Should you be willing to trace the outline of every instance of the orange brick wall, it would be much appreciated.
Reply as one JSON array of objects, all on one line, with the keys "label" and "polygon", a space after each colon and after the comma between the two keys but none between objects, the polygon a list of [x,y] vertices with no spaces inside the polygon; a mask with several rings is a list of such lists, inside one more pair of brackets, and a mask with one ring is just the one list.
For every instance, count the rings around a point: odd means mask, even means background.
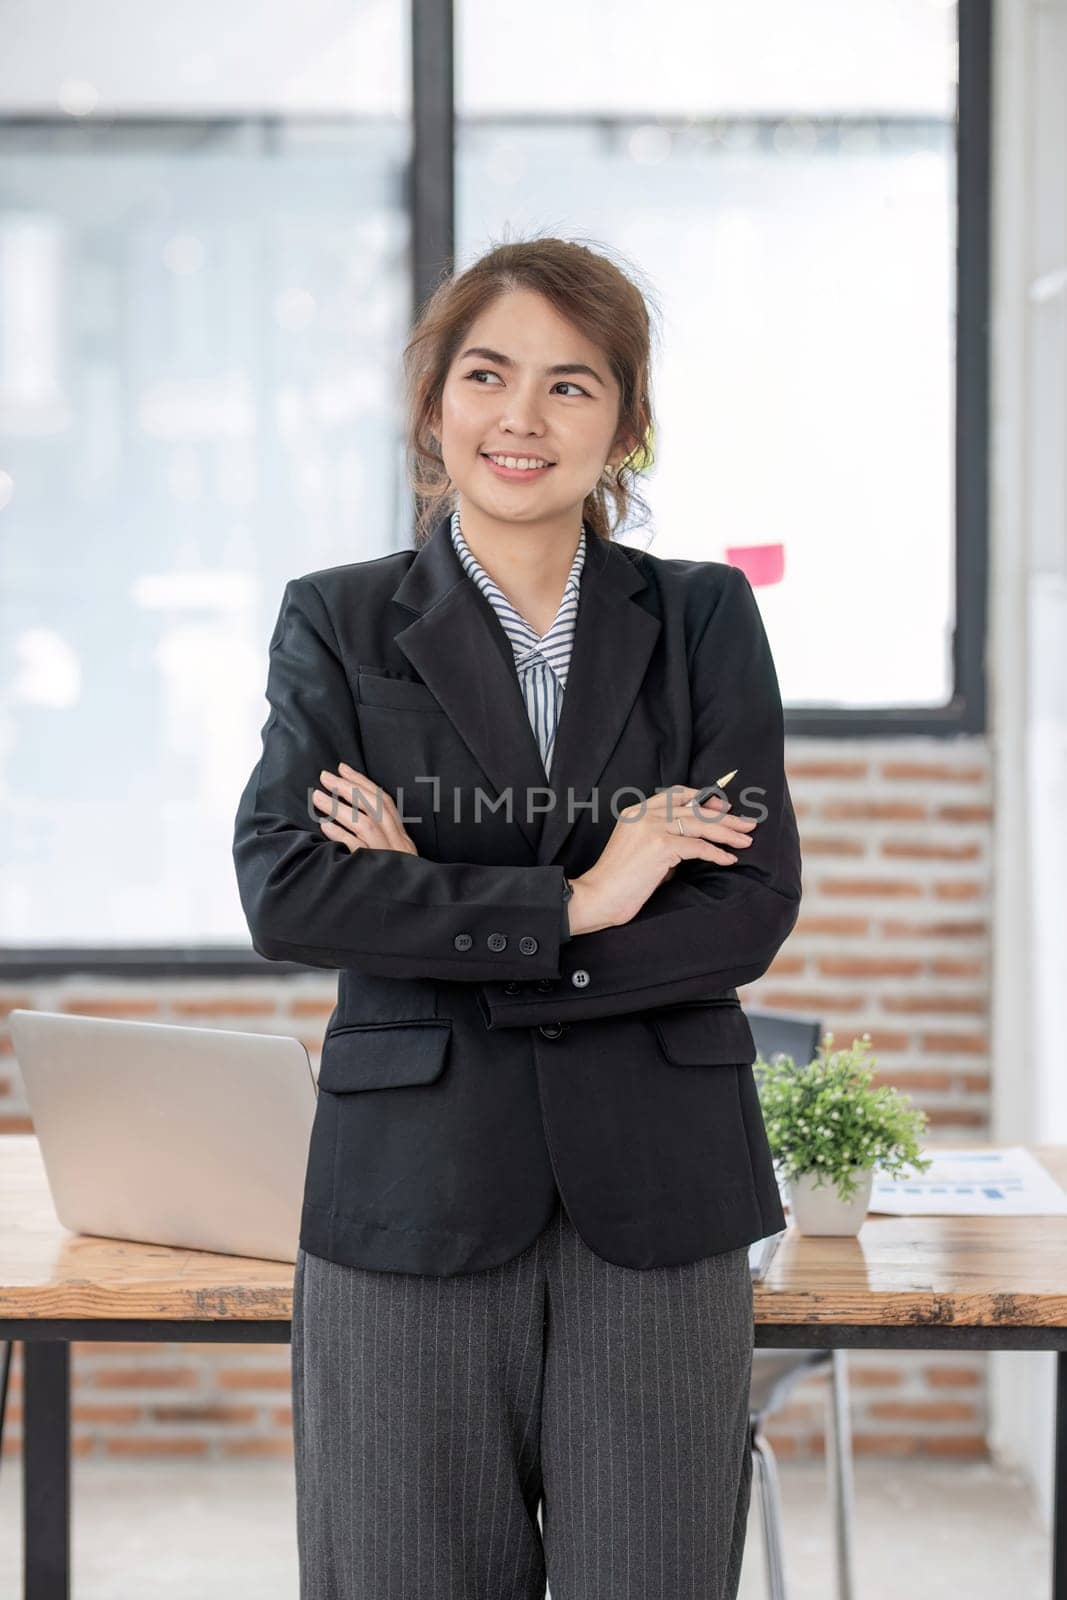
[{"label": "orange brick wall", "polygon": [[[814,1015],[842,1041],[870,1030],[881,1078],[907,1090],[930,1116],[931,1134],[944,1140],[988,1137],[991,764],[984,739],[794,740],[787,765],[801,829],[805,896],[798,927],[769,973],[740,992],[745,1005]],[[83,1342],[72,1346],[73,1449],[77,1455],[223,1457],[285,1455],[292,1449],[288,1347]],[[307,1045],[314,1063],[336,990],[336,975],[321,971],[289,979],[123,981],[78,975],[20,986],[0,985],[0,1018],[16,1006],[294,1034]],[[855,1453],[978,1457],[986,1453],[985,1356],[870,1351],[849,1353]],[[781,1457],[820,1455],[824,1449],[826,1381],[823,1374],[804,1383],[767,1432]],[[31,1131],[7,1029],[0,1026],[0,1131]],[[21,1433],[21,1361],[15,1357],[3,1451],[17,1451]]]}]

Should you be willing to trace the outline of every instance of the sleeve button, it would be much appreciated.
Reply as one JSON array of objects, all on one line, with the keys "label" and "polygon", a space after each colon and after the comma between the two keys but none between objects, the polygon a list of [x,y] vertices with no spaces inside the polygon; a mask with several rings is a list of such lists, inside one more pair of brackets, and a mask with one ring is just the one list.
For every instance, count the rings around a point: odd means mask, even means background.
[{"label": "sleeve button", "polygon": [[454,937],[454,949],[462,951],[469,950],[473,944],[473,938],[469,933],[461,932]]},{"label": "sleeve button", "polygon": [[499,951],[504,950],[507,946],[507,937],[503,934],[499,932],[492,932],[487,937],[486,941],[489,948],[494,951]]},{"label": "sleeve button", "polygon": [[536,952],[539,947],[539,943],[535,936],[529,935],[521,937],[519,941],[519,949],[522,954],[532,954]]},{"label": "sleeve button", "polygon": [[584,969],[576,969],[571,976],[572,985],[576,987],[584,987],[588,985],[590,981],[589,973]]}]

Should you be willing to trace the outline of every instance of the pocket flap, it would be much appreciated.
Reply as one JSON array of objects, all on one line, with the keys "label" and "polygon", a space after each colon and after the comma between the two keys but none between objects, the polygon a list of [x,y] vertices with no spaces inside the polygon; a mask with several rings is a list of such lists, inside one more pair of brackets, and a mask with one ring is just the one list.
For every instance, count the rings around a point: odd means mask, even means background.
[{"label": "pocket flap", "polygon": [[757,1054],[754,1038],[747,1018],[739,1005],[706,1006],[702,1005],[661,1014],[651,1019],[662,1050],[669,1060],[680,1065],[753,1064]]},{"label": "pocket flap", "polygon": [[448,1019],[390,1023],[385,1025],[351,1025],[332,1030],[324,1039],[318,1078],[319,1087],[335,1093],[427,1083],[435,1080],[443,1072],[452,1024]]},{"label": "pocket flap", "polygon": [[426,685],[411,679],[378,675],[361,670],[358,674],[358,699],[361,704],[380,706],[393,709],[409,709],[443,711],[440,703]]}]

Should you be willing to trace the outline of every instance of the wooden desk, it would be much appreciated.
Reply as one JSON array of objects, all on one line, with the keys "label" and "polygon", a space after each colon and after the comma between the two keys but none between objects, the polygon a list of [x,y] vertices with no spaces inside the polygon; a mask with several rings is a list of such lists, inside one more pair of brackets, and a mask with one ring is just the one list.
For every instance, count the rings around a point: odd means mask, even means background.
[{"label": "wooden desk", "polygon": [[[55,1218],[35,1135],[0,1136],[0,1339],[22,1339],[25,1353],[24,1504],[26,1600],[69,1600],[69,1342],[74,1339],[289,1342],[293,1265],[71,1234]],[[1058,1352],[1054,1512],[1051,1594],[1054,1600],[1067,1599],[1067,1218],[890,1217],[871,1214],[856,1238],[804,1238],[789,1230],[754,1294],[755,1346],[954,1350],[1053,1350]],[[1067,1145],[1029,1147],[1061,1184],[1067,1185]]]}]

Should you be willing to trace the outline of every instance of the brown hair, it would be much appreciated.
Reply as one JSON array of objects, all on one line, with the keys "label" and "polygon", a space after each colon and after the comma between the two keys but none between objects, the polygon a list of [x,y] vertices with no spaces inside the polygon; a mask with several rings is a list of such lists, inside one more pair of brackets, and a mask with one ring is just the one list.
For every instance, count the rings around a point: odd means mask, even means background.
[{"label": "brown hair", "polygon": [[438,414],[446,375],[465,335],[477,316],[500,295],[520,288],[537,291],[605,353],[621,392],[616,436],[640,441],[614,473],[604,473],[584,500],[582,516],[592,533],[605,540],[638,509],[647,521],[648,507],[635,488],[637,476],[651,465],[654,428],[650,394],[650,361],[653,324],[649,296],[603,249],[555,237],[533,236],[496,244],[458,276],[444,276],[423,304],[403,356],[406,386],[408,475],[417,503],[415,544],[423,544],[442,515],[455,509],[455,492],[443,464],[439,440],[432,432],[432,418]]}]

